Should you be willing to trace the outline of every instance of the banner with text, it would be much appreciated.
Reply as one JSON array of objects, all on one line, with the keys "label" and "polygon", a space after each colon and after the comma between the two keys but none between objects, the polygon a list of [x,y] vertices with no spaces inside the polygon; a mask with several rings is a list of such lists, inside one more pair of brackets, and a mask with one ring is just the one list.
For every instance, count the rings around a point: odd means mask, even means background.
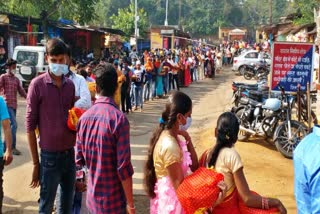
[{"label": "banner with text", "polygon": [[286,92],[296,92],[299,84],[300,84],[302,92],[307,90],[307,83],[309,82],[312,87],[313,63],[314,45],[307,43],[295,43],[275,42],[273,48],[272,64],[271,81],[271,87],[272,91],[278,91],[280,90],[279,86],[283,86]]}]

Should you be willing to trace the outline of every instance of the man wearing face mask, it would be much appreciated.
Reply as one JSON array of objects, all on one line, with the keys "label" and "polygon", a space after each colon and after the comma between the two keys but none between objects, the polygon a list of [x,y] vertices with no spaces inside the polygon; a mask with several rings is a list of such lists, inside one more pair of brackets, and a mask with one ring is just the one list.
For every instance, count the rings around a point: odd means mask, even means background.
[{"label": "man wearing face mask", "polygon": [[[16,68],[17,61],[16,61],[12,59],[8,59],[6,63],[7,70],[6,74],[1,75],[0,80],[0,93],[4,98],[7,105],[10,118],[10,122],[12,138],[12,153],[15,155],[20,155],[21,153],[16,147],[16,141],[17,123],[16,119],[17,103],[17,93],[19,93],[21,97],[27,98],[25,97],[27,97],[26,93],[21,84],[21,83],[17,77],[15,76]],[[5,147],[5,142],[4,144],[4,149]]]},{"label": "man wearing face mask", "polygon": [[[76,170],[75,165],[74,149],[75,141],[75,132],[68,129],[67,125],[68,111],[74,106],[75,100],[75,87],[72,81],[64,76],[69,72],[66,60],[67,51],[68,52],[66,44],[60,39],[55,38],[48,41],[46,45],[46,61],[49,65],[49,71],[46,73],[33,79],[29,87],[27,99],[26,124],[27,135],[33,163],[32,179],[30,185],[31,189],[40,186],[40,194],[39,213],[44,214],[51,213],[52,211],[58,185],[61,185],[61,193],[57,209],[57,213],[71,213],[76,176],[75,175]],[[40,148],[40,162],[39,158],[35,130],[38,126],[40,138],[39,144]]]}]

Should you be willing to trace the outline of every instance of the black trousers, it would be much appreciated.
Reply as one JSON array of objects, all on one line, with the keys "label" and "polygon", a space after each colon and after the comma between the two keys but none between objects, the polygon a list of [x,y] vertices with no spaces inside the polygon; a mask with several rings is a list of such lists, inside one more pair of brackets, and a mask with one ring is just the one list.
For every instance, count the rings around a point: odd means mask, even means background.
[{"label": "black trousers", "polygon": [[130,92],[129,92],[126,90],[122,90],[121,93],[121,107],[123,112],[130,112],[128,111],[133,109],[132,108],[130,96]]},{"label": "black trousers", "polygon": [[175,90],[177,87],[178,92],[180,90],[179,85],[179,83],[178,74],[175,74],[169,73],[169,90]]}]

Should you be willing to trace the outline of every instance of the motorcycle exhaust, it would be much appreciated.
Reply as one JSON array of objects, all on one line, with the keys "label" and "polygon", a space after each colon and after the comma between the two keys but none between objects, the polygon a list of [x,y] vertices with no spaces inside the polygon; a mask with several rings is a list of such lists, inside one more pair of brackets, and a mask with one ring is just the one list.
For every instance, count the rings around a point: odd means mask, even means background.
[{"label": "motorcycle exhaust", "polygon": [[248,129],[244,127],[241,125],[240,126],[240,130],[243,131],[247,132],[253,135],[257,134],[256,133],[256,132],[250,129]]}]

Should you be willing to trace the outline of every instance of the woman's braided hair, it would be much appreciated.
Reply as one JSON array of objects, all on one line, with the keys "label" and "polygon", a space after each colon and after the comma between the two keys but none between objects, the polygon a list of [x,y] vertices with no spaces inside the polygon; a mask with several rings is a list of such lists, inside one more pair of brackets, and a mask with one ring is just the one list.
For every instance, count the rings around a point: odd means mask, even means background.
[{"label": "woman's braided hair", "polygon": [[217,123],[217,139],[215,147],[214,147],[212,155],[208,165],[209,165],[209,167],[213,166],[214,167],[216,163],[219,154],[221,150],[222,149],[226,147],[232,147],[236,142],[238,138],[239,126],[240,125],[237,117],[233,113],[229,112],[225,112],[219,116]]}]

